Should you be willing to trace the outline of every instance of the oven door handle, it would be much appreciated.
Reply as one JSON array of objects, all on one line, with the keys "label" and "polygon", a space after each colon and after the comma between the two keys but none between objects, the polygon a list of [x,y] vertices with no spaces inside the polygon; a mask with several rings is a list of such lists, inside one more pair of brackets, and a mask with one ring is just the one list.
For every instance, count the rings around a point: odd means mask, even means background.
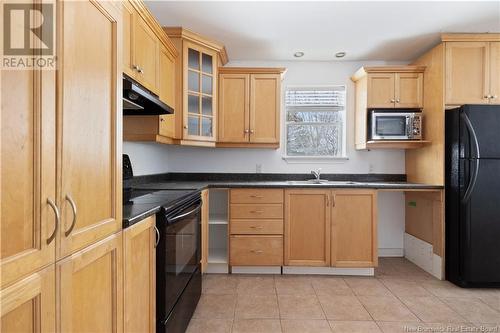
[{"label": "oven door handle", "polygon": [[169,218],[167,216],[167,222],[169,223],[173,223],[188,216],[200,211],[202,203],[200,203],[197,207],[190,211],[186,213]]}]

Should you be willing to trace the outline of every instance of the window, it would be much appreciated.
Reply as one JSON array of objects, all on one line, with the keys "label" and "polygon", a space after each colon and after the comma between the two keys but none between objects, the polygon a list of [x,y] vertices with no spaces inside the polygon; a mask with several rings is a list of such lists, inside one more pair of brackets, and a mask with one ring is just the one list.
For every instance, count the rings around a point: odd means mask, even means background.
[{"label": "window", "polygon": [[293,87],[287,88],[285,96],[286,118],[285,122],[286,142],[286,148],[285,158],[301,157],[318,158],[345,158],[345,129],[346,125],[345,96],[345,86],[332,86],[319,88]]}]

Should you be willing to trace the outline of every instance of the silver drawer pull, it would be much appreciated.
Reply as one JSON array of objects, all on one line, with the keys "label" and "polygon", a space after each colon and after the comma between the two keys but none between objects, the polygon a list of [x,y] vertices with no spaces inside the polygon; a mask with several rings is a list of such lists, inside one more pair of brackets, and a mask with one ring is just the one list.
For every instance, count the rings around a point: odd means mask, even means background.
[{"label": "silver drawer pull", "polygon": [[261,210],[252,210],[254,211],[250,211],[250,213],[261,214],[265,212]]},{"label": "silver drawer pull", "polygon": [[261,254],[265,251],[259,250],[250,250],[251,253],[260,254]]},{"label": "silver drawer pull", "polygon": [[69,202],[73,212],[73,217],[72,222],[68,230],[65,232],[65,236],[68,237],[71,233],[76,223],[77,219],[77,210],[76,205],[74,201],[71,197],[70,195],[66,195],[65,200],[67,200]]},{"label": "silver drawer pull", "polygon": [[250,195],[251,198],[260,198],[258,199],[263,198],[265,197],[261,195]]},{"label": "silver drawer pull", "polygon": [[55,226],[53,232],[46,241],[47,244],[50,244],[55,237],[58,229],[58,226],[60,222],[60,212],[58,208],[54,202],[49,198],[47,198],[47,204],[53,209],[55,216]]},{"label": "silver drawer pull", "polygon": [[263,229],[263,226],[250,226],[251,229]]},{"label": "silver drawer pull", "polygon": [[156,225],[154,225],[154,229],[156,234],[155,244],[154,247],[156,248],[158,246],[160,239],[160,233]]}]

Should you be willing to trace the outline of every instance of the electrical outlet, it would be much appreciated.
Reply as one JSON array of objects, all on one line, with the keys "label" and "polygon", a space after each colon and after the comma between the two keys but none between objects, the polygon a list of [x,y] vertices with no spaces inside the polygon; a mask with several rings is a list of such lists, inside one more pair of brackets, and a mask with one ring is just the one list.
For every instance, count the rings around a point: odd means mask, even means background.
[{"label": "electrical outlet", "polygon": [[262,165],[260,164],[256,164],[256,173],[262,173]]}]

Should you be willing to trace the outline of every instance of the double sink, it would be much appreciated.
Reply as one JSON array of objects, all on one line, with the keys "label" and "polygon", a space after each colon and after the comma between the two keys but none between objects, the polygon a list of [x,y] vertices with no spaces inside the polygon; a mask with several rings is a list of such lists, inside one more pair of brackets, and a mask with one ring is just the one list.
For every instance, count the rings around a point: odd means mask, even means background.
[{"label": "double sink", "polygon": [[291,181],[287,181],[288,184],[293,185],[363,185],[367,184],[362,182],[346,181],[334,181],[319,179],[321,180],[315,179],[311,179],[307,180],[300,180],[296,181],[292,180]]}]

